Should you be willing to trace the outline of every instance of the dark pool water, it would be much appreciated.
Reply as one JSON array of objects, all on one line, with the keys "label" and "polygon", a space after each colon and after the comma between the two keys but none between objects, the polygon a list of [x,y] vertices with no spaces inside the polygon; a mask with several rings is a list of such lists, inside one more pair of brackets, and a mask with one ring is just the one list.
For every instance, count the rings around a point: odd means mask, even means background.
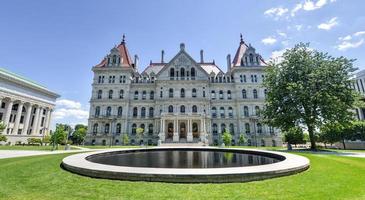
[{"label": "dark pool water", "polygon": [[273,158],[259,155],[244,153],[215,151],[183,150],[150,150],[148,151],[122,152],[111,154],[99,154],[88,157],[87,160],[97,163],[120,166],[139,167],[166,168],[216,168],[231,167],[254,166],[274,163],[281,161],[279,158]]}]

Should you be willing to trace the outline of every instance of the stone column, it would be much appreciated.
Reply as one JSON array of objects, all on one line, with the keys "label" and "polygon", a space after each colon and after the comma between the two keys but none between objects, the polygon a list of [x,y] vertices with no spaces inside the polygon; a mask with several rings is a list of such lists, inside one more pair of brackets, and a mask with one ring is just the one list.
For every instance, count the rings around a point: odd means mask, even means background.
[{"label": "stone column", "polygon": [[7,126],[9,123],[9,121],[13,105],[13,101],[10,100],[7,104],[5,108],[5,115],[3,123],[4,122]]},{"label": "stone column", "polygon": [[26,116],[25,116],[23,128],[22,135],[26,135],[28,134],[28,130],[30,121],[30,117],[32,112],[32,106],[33,105],[29,104],[26,110]]},{"label": "stone column", "polygon": [[40,111],[41,110],[39,106],[37,107],[36,108],[36,112],[34,117],[32,129],[32,133],[30,134],[34,135],[40,132],[36,131],[38,130],[38,123],[39,119]]},{"label": "stone column", "polygon": [[19,102],[18,104],[18,108],[15,121],[13,129],[12,134],[18,134],[18,130],[21,117],[23,106],[23,102]]},{"label": "stone column", "polygon": [[51,111],[49,107],[46,112],[46,114],[44,126],[44,131],[48,131],[43,133],[45,134],[43,135],[48,135],[49,130],[49,126],[51,118]]},{"label": "stone column", "polygon": [[190,119],[188,119],[188,129],[187,138],[187,142],[193,142],[192,127],[192,120]]},{"label": "stone column", "polygon": [[165,134],[164,125],[165,121],[161,116],[160,123],[160,129],[159,138],[161,141],[165,141]]},{"label": "stone column", "polygon": [[174,131],[173,138],[173,142],[179,142],[179,138],[178,127],[178,120],[177,117],[174,121]]}]

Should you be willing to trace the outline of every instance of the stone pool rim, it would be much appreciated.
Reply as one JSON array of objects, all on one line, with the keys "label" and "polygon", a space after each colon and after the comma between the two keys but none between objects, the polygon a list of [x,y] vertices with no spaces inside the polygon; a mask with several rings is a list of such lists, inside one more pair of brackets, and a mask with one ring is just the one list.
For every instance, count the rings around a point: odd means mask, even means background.
[{"label": "stone pool rim", "polygon": [[[187,183],[215,183],[238,182],[245,182],[259,180],[290,175],[304,171],[310,167],[310,161],[305,157],[283,152],[241,148],[198,147],[181,146],[177,147],[163,147],[141,148],[128,148],[107,150],[75,154],[64,158],[62,162],[63,168],[74,173],[86,176],[98,178],[122,180],[141,181],[166,182]],[[141,167],[132,167],[111,165],[101,164],[89,161],[85,158],[99,154],[111,154],[119,152],[140,151],[148,150],[205,150],[249,153],[271,157],[285,157],[285,159],[276,163],[252,166],[234,167],[210,168],[163,168]]]}]

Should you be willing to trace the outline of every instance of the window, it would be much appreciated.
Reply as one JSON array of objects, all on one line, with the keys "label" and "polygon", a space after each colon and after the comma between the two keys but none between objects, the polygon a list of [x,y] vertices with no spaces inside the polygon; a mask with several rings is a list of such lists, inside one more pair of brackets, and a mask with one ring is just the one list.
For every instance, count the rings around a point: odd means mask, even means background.
[{"label": "window", "polygon": [[98,76],[98,82],[100,85],[102,78],[102,76]]},{"label": "window", "polygon": [[221,89],[219,92],[219,99],[224,99],[223,91]]},{"label": "window", "polygon": [[141,109],[141,116],[143,119],[146,115],[146,109],[147,108],[143,107]]},{"label": "window", "polygon": [[185,70],[186,69],[182,68],[180,70],[180,75],[181,77],[185,77]]},{"label": "window", "polygon": [[150,94],[150,100],[154,100],[154,91],[151,91]]},{"label": "window", "polygon": [[195,88],[193,88],[192,91],[192,96],[194,99],[197,95],[197,92]]},{"label": "window", "polygon": [[155,108],[151,107],[149,109],[149,117],[153,117],[154,115],[154,109]]},{"label": "window", "polygon": [[254,80],[254,75],[251,75],[251,81],[253,84]]},{"label": "window", "polygon": [[212,99],[216,99],[216,95],[214,90],[212,90],[211,93],[211,97]]},{"label": "window", "polygon": [[119,123],[117,123],[116,128],[116,134],[120,134],[121,132],[121,124]]},{"label": "window", "polygon": [[153,134],[153,124],[149,124],[148,129],[148,134],[151,135]]},{"label": "window", "polygon": [[260,116],[260,110],[259,106],[255,106],[255,112],[256,116]]},{"label": "window", "polygon": [[108,97],[110,99],[114,98],[113,97],[113,90],[109,90]]},{"label": "window", "polygon": [[225,117],[225,111],[224,107],[220,107],[220,117],[223,118]]},{"label": "window", "polygon": [[226,129],[226,125],[222,123],[221,126],[221,133],[224,133]]},{"label": "window", "polygon": [[171,104],[168,108],[168,112],[171,113],[173,113],[173,106]]},{"label": "window", "polygon": [[180,93],[180,97],[183,98],[185,98],[185,89],[182,88]]},{"label": "window", "polygon": [[191,68],[191,75],[192,79],[195,78],[196,75],[195,68]]},{"label": "window", "polygon": [[242,84],[243,80],[243,75],[240,75],[240,81]]},{"label": "window", "polygon": [[271,126],[269,126],[269,133],[272,134],[274,133],[274,128]]},{"label": "window", "polygon": [[243,82],[247,83],[246,82],[246,75],[243,75]]},{"label": "window", "polygon": [[124,90],[120,90],[119,93],[119,98],[122,99],[124,98]]},{"label": "window", "polygon": [[143,133],[144,133],[146,129],[145,128],[145,124],[141,124],[140,127],[141,128],[143,129]]},{"label": "window", "polygon": [[249,111],[247,106],[244,106],[244,116],[247,117],[249,116]]},{"label": "window", "polygon": [[98,105],[95,109],[95,115],[97,118],[100,114],[100,108]]},{"label": "window", "polygon": [[111,108],[112,107],[108,106],[106,112],[106,116],[111,116]]},{"label": "window", "polygon": [[254,89],[253,92],[253,96],[256,100],[258,98],[258,94],[256,89]]},{"label": "window", "polygon": [[180,112],[183,113],[185,113],[185,106],[183,104],[180,108]]},{"label": "window", "polygon": [[266,99],[267,96],[267,89],[264,89],[264,95]]},{"label": "window", "polygon": [[245,89],[243,89],[242,92],[242,98],[245,99],[247,98],[247,94]]},{"label": "window", "polygon": [[245,128],[246,134],[249,134],[250,132],[250,124],[249,123],[245,123]]},{"label": "window", "polygon": [[216,107],[212,107],[212,117],[215,118],[216,118],[217,114],[217,112]]},{"label": "window", "polygon": [[213,131],[213,135],[217,135],[218,131],[218,127],[217,124],[214,123],[212,126]]},{"label": "window", "polygon": [[258,123],[257,126],[257,133],[261,134],[262,132],[262,127],[261,123]]},{"label": "window", "polygon": [[96,134],[97,134],[98,128],[98,123],[95,123],[93,126],[93,133]]},{"label": "window", "polygon": [[110,126],[108,122],[106,125],[105,123],[105,126],[104,133],[107,134],[109,133]]},{"label": "window", "polygon": [[230,135],[234,135],[234,125],[232,122],[229,126],[229,132],[232,134]]},{"label": "window", "polygon": [[171,87],[169,90],[169,98],[173,98],[173,89]]},{"label": "window", "polygon": [[228,113],[230,118],[233,118],[233,111],[232,107],[229,107],[228,109]]},{"label": "window", "polygon": [[134,100],[138,100],[139,92],[137,91],[135,91],[134,96]]},{"label": "window", "polygon": [[135,107],[133,109],[133,117],[137,117],[138,115],[138,109],[139,108]]},{"label": "window", "polygon": [[137,126],[134,122],[134,124],[132,124],[132,134],[135,135],[136,134],[136,130]]},{"label": "window", "polygon": [[142,94],[142,100],[146,100],[146,91],[143,91]]},{"label": "window", "polygon": [[227,92],[227,99],[232,99],[231,91],[229,89]]},{"label": "window", "polygon": [[97,98],[100,99],[102,98],[102,90],[98,90],[98,93]]},{"label": "window", "polygon": [[116,62],[116,55],[113,55],[112,63],[115,64]]},{"label": "window", "polygon": [[170,71],[170,76],[173,80],[175,73],[174,68],[171,68]]},{"label": "window", "polygon": [[121,115],[122,117],[123,109],[120,105],[118,108],[118,114],[119,118]]},{"label": "window", "polygon": [[192,110],[193,113],[197,113],[197,106],[195,105],[193,105]]},{"label": "window", "polygon": [[253,54],[249,54],[249,60],[251,64],[254,62],[253,58]]}]

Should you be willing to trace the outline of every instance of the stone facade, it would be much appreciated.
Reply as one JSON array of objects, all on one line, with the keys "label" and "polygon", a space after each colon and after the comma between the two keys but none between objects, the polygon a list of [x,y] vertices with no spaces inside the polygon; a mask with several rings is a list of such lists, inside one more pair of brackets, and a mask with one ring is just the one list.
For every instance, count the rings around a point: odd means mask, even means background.
[{"label": "stone facade", "polygon": [[117,145],[122,143],[122,135],[127,133],[131,144],[137,144],[141,142],[136,133],[136,129],[140,127],[144,129],[143,143],[156,144],[159,139],[164,143],[207,142],[211,144],[220,144],[222,132],[226,129],[233,135],[233,143],[237,143],[240,135],[244,133],[247,145],[270,146],[277,146],[282,144],[278,130],[268,127],[260,122],[260,110],[263,109],[266,92],[262,85],[266,64],[262,58],[251,45],[246,44],[242,39],[232,62],[229,54],[227,58],[227,72],[223,72],[214,62],[204,62],[204,52],[200,51],[200,59],[198,63],[186,52],[184,44],[180,44],[180,51],[168,62],[164,62],[164,52],[161,53],[161,61],[157,63],[152,62],[142,73],[138,72],[138,55],[132,60],[128,52],[124,38],[121,44],[113,48],[100,64],[93,67],[94,77],[92,85],[92,93],[90,103],[90,114],[88,124],[88,134],[86,140],[86,144],[105,145]]},{"label": "stone facade", "polygon": [[27,143],[27,138],[42,138],[48,134],[51,118],[51,116],[55,106],[55,102],[59,95],[31,81],[5,70],[0,68],[0,120],[4,122],[7,126],[2,134],[6,135],[7,139],[11,144],[19,143]]}]

